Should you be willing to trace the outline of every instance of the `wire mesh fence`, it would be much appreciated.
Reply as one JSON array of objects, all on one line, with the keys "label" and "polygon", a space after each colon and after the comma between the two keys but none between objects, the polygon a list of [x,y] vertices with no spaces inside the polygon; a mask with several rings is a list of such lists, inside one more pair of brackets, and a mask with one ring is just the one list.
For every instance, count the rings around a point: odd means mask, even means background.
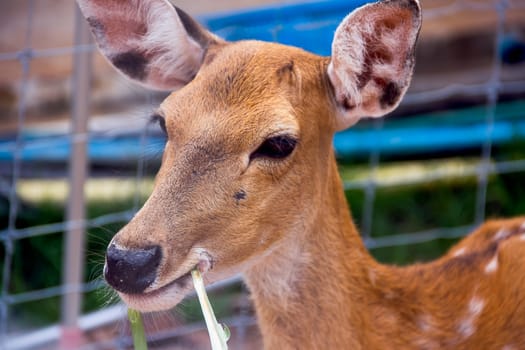
[{"label": "wire mesh fence", "polygon": [[[104,282],[93,276],[82,277],[83,267],[72,262],[92,259],[82,237],[92,229],[111,231],[102,234],[104,243],[124,223],[134,215],[148,191],[149,181],[159,161],[162,137],[150,129],[145,118],[134,117],[134,126],[129,128],[129,120],[112,116],[129,113],[129,104],[141,110],[154,105],[162,96],[126,88],[129,94],[123,105],[109,106],[104,98],[99,107],[107,117],[89,120],[73,119],[90,110],[90,100],[97,92],[90,88],[90,62],[96,49],[82,34],[83,22],[77,18],[77,38],[73,45],[54,48],[39,48],[34,45],[35,21],[39,0],[31,0],[25,3],[26,26],[20,49],[0,51],[0,70],[8,70],[16,65],[19,72],[14,82],[16,98],[15,108],[2,110],[7,120],[12,119],[12,127],[0,134],[0,194],[5,201],[6,214],[0,231],[2,268],[0,306],[0,348],[45,348],[63,338],[66,327],[84,332],[112,324],[124,317],[123,306],[97,306],[98,311],[83,312],[81,297],[104,289]],[[424,20],[445,27],[458,25],[450,17],[467,14],[472,17],[490,17],[491,49],[485,60],[485,79],[460,79],[460,75],[448,74],[445,84],[434,84],[435,76],[416,71],[415,81],[417,88],[411,89],[401,106],[399,114],[390,119],[371,121],[356,130],[341,133],[335,140],[336,149],[341,156],[361,164],[359,175],[343,176],[346,191],[362,198],[359,208],[352,208],[367,245],[372,251],[412,245],[443,239],[452,241],[463,236],[486,218],[501,213],[491,209],[487,199],[491,177],[509,174],[520,176],[525,173],[525,159],[523,151],[508,157],[494,154],[494,149],[518,147],[525,137],[525,67],[523,63],[525,30],[525,4],[517,0],[473,1],[446,1],[430,0],[424,3]],[[375,234],[382,229],[376,222],[381,191],[406,186],[424,186],[452,179],[476,179],[467,191],[472,198],[470,213],[458,224],[435,226],[431,223],[415,231],[392,228],[388,234]],[[65,120],[76,120],[77,127],[55,131],[51,121],[45,132],[35,132],[32,66],[39,59],[56,59],[70,56],[73,61],[71,103],[72,113]],[[31,180],[51,177],[65,183],[69,172],[70,191],[66,217],[59,220],[28,224],[21,219],[29,209],[20,191]],[[56,284],[39,288],[15,288],[15,280],[27,277],[14,275],[34,267],[36,272],[41,261],[33,261],[33,256],[22,256],[21,241],[37,245],[41,237],[62,236],[75,238],[57,252],[65,257],[59,261],[64,276],[55,277]],[[108,177],[117,179],[111,187],[128,180],[131,196],[125,199],[128,203],[117,211],[111,204],[84,218],[86,181],[77,171],[91,169],[91,178]],[[20,319],[20,305],[41,302],[50,298],[60,298],[63,304],[53,304],[63,312],[59,319],[27,326]],[[418,117],[426,105],[434,111],[448,110],[457,105],[458,98],[476,101],[477,107],[451,123],[457,129],[440,130],[440,121],[451,118]],[[247,330],[257,324],[245,297],[226,322],[235,332],[240,344],[246,344]],[[104,337],[83,340],[85,349],[129,348],[130,339],[121,323]],[[204,323],[195,322],[150,332],[151,338],[161,344],[204,330]],[[438,165],[425,168],[419,175],[410,176],[407,165],[435,160]],[[212,287],[222,291],[240,283],[238,276]],[[345,141],[367,140],[368,146],[363,149],[348,148]],[[450,169],[446,169],[447,160],[458,156],[469,159]],[[510,124],[502,123],[500,115],[511,104]],[[385,168],[399,166],[397,174],[385,175]],[[273,39],[280,40],[279,28],[270,28]],[[109,152],[108,144],[119,144],[120,152]],[[441,130],[448,136],[442,146],[438,138]],[[219,34],[228,36],[229,27],[217,30]],[[406,121],[429,119],[414,126]],[[510,64],[505,52],[514,52]],[[70,280],[66,267],[73,267]],[[202,17],[208,24],[214,23],[210,18]],[[476,122],[472,122],[470,114],[475,114]],[[419,144],[416,137],[422,137],[424,142]],[[247,291],[237,286],[245,296]],[[462,119],[470,121],[462,126]],[[74,215],[72,208],[79,205]],[[451,137],[458,132],[457,140]]]}]

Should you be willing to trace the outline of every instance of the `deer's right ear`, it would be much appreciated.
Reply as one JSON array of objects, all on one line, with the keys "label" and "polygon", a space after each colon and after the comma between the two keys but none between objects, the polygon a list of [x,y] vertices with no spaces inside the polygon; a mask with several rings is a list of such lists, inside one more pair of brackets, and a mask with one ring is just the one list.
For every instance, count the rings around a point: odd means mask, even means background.
[{"label": "deer's right ear", "polygon": [[383,0],[376,3],[366,5],[349,14],[337,28],[332,45],[332,55],[327,73],[333,89],[337,106],[337,129],[344,129],[352,125],[362,117],[379,117],[393,110],[399,103],[408,88],[414,68],[414,54],[416,41],[421,25],[421,10],[417,0]]},{"label": "deer's right ear", "polygon": [[222,42],[219,38],[207,31],[188,15],[165,0],[78,0],[79,5],[90,26],[100,50],[117,69],[133,80],[147,87],[159,90],[174,90],[183,86],[193,79],[200,67],[206,52],[209,46]]}]

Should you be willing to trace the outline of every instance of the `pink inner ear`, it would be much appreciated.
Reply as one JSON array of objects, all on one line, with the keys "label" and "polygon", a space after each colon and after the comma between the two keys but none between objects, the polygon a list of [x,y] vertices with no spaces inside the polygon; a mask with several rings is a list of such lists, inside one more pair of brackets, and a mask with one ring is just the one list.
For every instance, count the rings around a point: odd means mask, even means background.
[{"label": "pink inner ear", "polygon": [[[78,0],[83,12],[91,27],[97,42],[102,52],[116,68],[134,81],[153,89],[166,90],[176,90],[191,81],[200,68],[205,50],[202,41],[206,41],[206,45],[215,38],[212,34],[205,31],[184,12],[183,21],[174,6],[166,0],[152,0],[148,1],[134,0],[119,1],[111,0]],[[186,29],[188,26],[198,38],[190,36]]]},{"label": "pink inner ear", "polygon": [[131,39],[137,39],[146,34],[148,30],[145,7],[140,7],[135,1],[89,0],[78,0],[79,4],[82,9],[83,13],[91,27],[99,45],[103,48],[110,49],[114,51],[120,50],[126,48],[126,43]]},{"label": "pink inner ear", "polygon": [[111,17],[102,17],[101,19],[105,29],[105,39],[110,46],[115,50],[124,50],[126,47],[125,43],[135,40],[140,40],[148,31],[148,26],[146,22],[138,19],[130,20],[130,18],[115,17]]},{"label": "pink inner ear", "polygon": [[392,1],[365,5],[344,19],[336,32],[332,48],[332,59],[329,67],[328,74],[335,90],[337,102],[343,107],[344,120],[341,124],[353,123],[362,116],[380,116],[395,108],[406,90],[412,74],[413,66],[413,49],[420,25],[420,13],[417,3],[408,1]]},{"label": "pink inner ear", "polygon": [[413,29],[412,13],[409,9],[397,8],[389,8],[379,13],[374,23],[368,27],[369,31],[362,31],[362,40],[364,44],[363,61],[360,72],[357,76],[357,86],[360,90],[370,83],[374,83],[381,87],[386,85],[391,82],[398,84],[402,84],[403,80],[407,73],[405,71],[407,67],[407,58],[410,54],[410,47],[412,40],[410,40],[410,35]]}]

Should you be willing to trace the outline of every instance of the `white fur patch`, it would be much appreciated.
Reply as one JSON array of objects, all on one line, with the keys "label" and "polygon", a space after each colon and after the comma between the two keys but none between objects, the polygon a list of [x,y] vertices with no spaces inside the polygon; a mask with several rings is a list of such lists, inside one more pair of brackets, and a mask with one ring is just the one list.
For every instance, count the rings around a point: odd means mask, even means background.
[{"label": "white fur patch", "polygon": [[474,297],[470,300],[469,305],[469,310],[470,314],[475,316],[479,315],[482,311],[484,307],[485,304],[483,300],[477,297]]},{"label": "white fur patch", "polygon": [[485,305],[484,301],[478,297],[474,296],[470,301],[468,307],[466,318],[461,321],[458,325],[458,332],[465,338],[470,337],[475,332],[476,328],[474,323],[476,319],[482,311]]},{"label": "white fur patch", "polygon": [[[289,301],[295,297],[297,292],[294,285],[300,282],[303,277],[302,269],[306,266],[309,266],[313,261],[309,253],[303,250],[301,244],[290,243],[291,238],[282,240],[269,248],[261,254],[251,258],[250,260],[244,267],[245,276],[251,285],[257,285],[257,291],[268,300],[278,300],[284,308],[288,307]],[[289,237],[297,237],[298,235],[292,235]]]},{"label": "white fur patch", "polygon": [[466,248],[465,247],[458,249],[453,255],[454,257],[464,255],[466,252]]},{"label": "white fur patch", "polygon": [[485,273],[488,274],[495,272],[497,269],[499,264],[498,261],[498,255],[496,254],[489,262],[485,267]]},{"label": "white fur patch", "polygon": [[510,231],[509,230],[505,228],[501,228],[495,235],[493,239],[495,241],[497,241],[505,239],[510,235]]},{"label": "white fur patch", "polygon": [[418,318],[417,323],[418,328],[423,332],[428,332],[432,330],[433,328],[433,318],[429,315],[422,315],[422,316]]},{"label": "white fur patch", "polygon": [[461,335],[465,338],[467,338],[474,334],[475,330],[472,319],[470,318],[464,319],[466,320],[461,321],[458,327],[458,330]]}]

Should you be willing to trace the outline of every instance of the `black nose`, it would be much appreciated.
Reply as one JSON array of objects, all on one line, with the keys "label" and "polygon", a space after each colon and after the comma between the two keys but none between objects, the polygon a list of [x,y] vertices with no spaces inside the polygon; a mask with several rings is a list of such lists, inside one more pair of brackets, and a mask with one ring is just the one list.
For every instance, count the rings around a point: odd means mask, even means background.
[{"label": "black nose", "polygon": [[156,277],[157,269],[160,263],[162,255],[160,246],[151,246],[144,249],[122,249],[111,243],[107,250],[106,257],[106,263],[104,271],[104,277],[109,284],[118,291],[130,294],[135,294],[143,292],[146,288],[152,284]]}]

